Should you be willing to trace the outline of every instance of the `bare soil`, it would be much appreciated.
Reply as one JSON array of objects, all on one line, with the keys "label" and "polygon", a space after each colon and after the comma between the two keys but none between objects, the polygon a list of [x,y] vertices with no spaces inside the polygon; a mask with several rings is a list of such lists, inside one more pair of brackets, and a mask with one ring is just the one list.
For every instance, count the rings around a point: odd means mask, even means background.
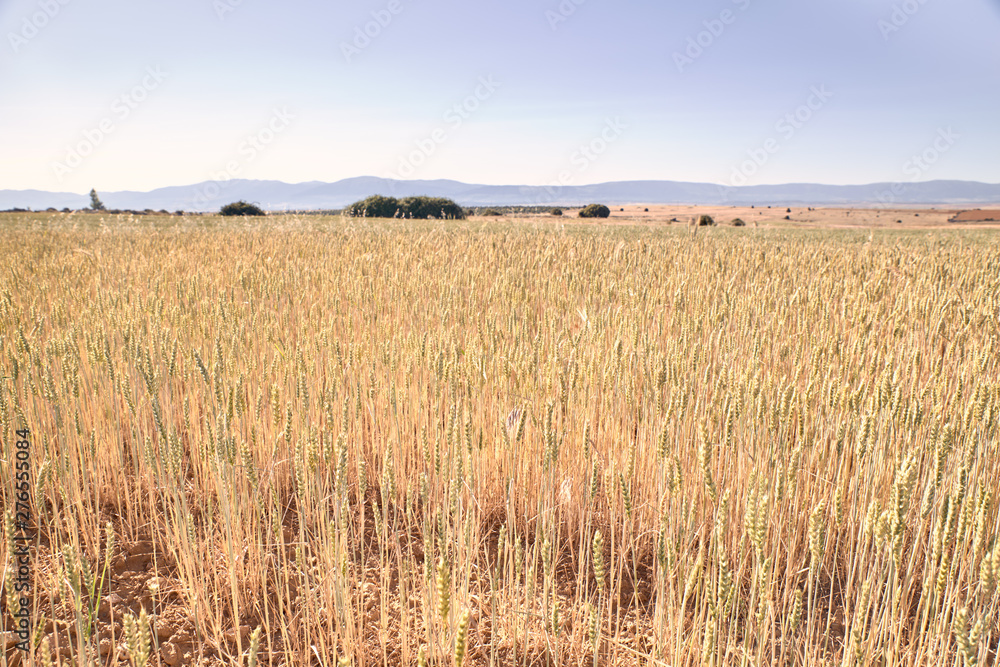
[{"label": "bare soil", "polygon": [[971,210],[961,211],[955,208],[899,208],[793,207],[661,205],[632,204],[612,207],[610,219],[604,220],[582,220],[577,217],[579,209],[564,209],[564,217],[552,219],[572,222],[606,224],[691,224],[693,219],[705,214],[712,216],[717,225],[728,226],[737,218],[745,222],[747,227],[884,228],[950,228],[972,225],[979,227],[1000,227],[1000,210]]}]

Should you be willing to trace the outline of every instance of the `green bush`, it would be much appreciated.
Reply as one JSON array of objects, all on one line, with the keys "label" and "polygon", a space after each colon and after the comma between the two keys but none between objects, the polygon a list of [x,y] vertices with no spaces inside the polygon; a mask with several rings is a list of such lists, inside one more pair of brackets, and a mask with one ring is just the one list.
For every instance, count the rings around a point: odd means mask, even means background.
[{"label": "green bush", "polygon": [[482,211],[481,216],[487,216],[494,217],[501,216],[504,214],[500,210],[493,208],[489,208]]},{"label": "green bush", "polygon": [[221,208],[220,213],[223,216],[264,216],[265,213],[259,206],[240,200],[240,201],[228,204]]},{"label": "green bush", "polygon": [[610,209],[606,206],[598,204],[591,204],[580,210],[579,217],[584,218],[608,218],[610,215]]},{"label": "green bush", "polygon": [[465,219],[465,211],[451,199],[422,196],[407,197],[401,200],[380,195],[373,195],[346,208],[345,213],[352,217],[425,219],[429,218],[442,219]]},{"label": "green bush", "polygon": [[746,224],[743,220],[739,218],[736,218],[731,221],[731,225],[734,226],[741,227],[746,225]]},{"label": "green bush", "polygon": [[372,195],[363,200],[354,203],[345,209],[345,213],[352,217],[389,218],[398,217],[400,210],[400,203],[396,198],[379,195]]},{"label": "green bush", "polygon": [[713,226],[716,224],[714,220],[711,216],[706,214],[702,214],[698,221],[698,226]]},{"label": "green bush", "polygon": [[427,218],[460,220],[465,218],[465,212],[460,206],[450,199],[424,196],[414,196],[405,198],[400,201],[400,209],[402,217],[417,219],[427,219]]},{"label": "green bush", "polygon": [[555,208],[551,210],[551,215],[556,216],[562,216],[563,214],[563,210],[559,208]]}]

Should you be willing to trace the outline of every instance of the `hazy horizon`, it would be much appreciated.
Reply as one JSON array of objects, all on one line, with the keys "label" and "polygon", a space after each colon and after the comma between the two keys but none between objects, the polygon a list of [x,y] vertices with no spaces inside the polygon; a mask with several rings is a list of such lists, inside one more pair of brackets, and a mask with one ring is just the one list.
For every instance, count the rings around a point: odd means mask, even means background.
[{"label": "hazy horizon", "polygon": [[[943,181],[948,182],[975,183],[1000,186],[1000,182],[994,183],[961,179],[930,179],[926,181],[914,181],[908,184],[904,181],[886,181],[863,183],[844,183],[840,184],[805,182],[761,183],[752,183],[745,186],[731,186],[736,187],[767,186],[775,187],[786,186],[851,187],[861,187],[884,184],[920,185]],[[92,188],[56,190],[37,188],[0,188],[7,191],[20,191],[36,190],[46,192],[72,194],[83,196],[88,195],[91,189],[98,190],[100,195],[125,192],[144,193],[173,188],[188,188],[214,182],[211,177],[202,181],[186,183],[171,183],[143,189],[125,189],[119,190]],[[284,181],[280,179],[260,178],[237,178],[232,181],[281,183],[290,186],[305,185],[313,183],[329,185],[348,180],[375,178],[384,178],[370,174],[357,175],[331,181],[306,180],[300,181]],[[466,185],[496,187],[544,187],[548,184],[502,183],[491,184],[470,182],[451,178],[415,179],[400,179],[401,182],[411,182],[450,181]],[[730,185],[716,183],[688,181],[673,181],[673,179],[630,179],[626,181],[604,181],[592,183],[573,183],[569,186],[596,186],[645,181],[653,183],[664,182],[690,183],[700,185]]]},{"label": "hazy horizon", "polygon": [[832,185],[963,180],[1000,184],[1000,136],[994,118],[1000,102],[1000,0],[963,0],[947,5],[929,0],[850,0],[835,7],[733,0],[678,7],[637,1],[555,0],[471,6],[452,0],[427,5],[403,0],[373,0],[338,8],[304,0],[276,6],[245,0],[182,0],[166,6],[111,0],[16,0],[0,5],[0,155],[0,189],[70,192],[144,190],[237,178],[298,183],[370,176],[408,180],[446,179],[485,185],[584,185],[633,180],[664,180],[735,185],[810,183]]}]

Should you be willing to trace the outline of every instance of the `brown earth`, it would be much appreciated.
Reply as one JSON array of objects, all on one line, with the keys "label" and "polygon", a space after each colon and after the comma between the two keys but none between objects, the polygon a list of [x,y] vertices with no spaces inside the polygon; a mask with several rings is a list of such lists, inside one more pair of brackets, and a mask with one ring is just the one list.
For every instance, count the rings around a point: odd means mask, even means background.
[{"label": "brown earth", "polygon": [[735,219],[740,218],[750,227],[880,228],[954,228],[957,223],[973,225],[977,227],[1000,227],[1000,210],[966,211],[957,212],[955,208],[895,208],[891,209],[832,207],[779,207],[664,205],[632,204],[611,207],[611,216],[608,220],[578,219],[578,208],[564,209],[564,216],[553,220],[594,224],[676,224],[689,225],[692,219],[705,214],[712,216],[717,225],[728,226]]},{"label": "brown earth", "polygon": [[949,221],[954,223],[967,222],[1000,222],[1000,210],[988,210],[974,209],[976,210],[961,211],[956,213]]},{"label": "brown earth", "polygon": [[[108,580],[94,618],[98,665],[132,665],[125,643],[124,617],[146,611],[150,623],[151,653],[150,665],[173,666],[221,667],[224,663],[220,658],[219,651],[199,638],[195,623],[180,592],[184,586],[177,576],[176,567],[162,545],[156,545],[147,536],[115,546],[107,574]],[[55,597],[56,619],[46,619],[40,630],[38,642],[47,641],[51,657],[66,661],[77,658],[77,629],[71,603],[64,591],[48,588],[44,583],[49,577],[36,577],[37,595]],[[25,665],[24,655],[14,647],[15,634],[1,632],[7,663],[12,666]],[[50,557],[41,559],[35,564],[40,573],[59,569],[56,561]],[[231,628],[226,634],[226,640],[235,645],[235,633]],[[250,630],[244,625],[239,629],[245,644]],[[47,546],[47,540],[43,538],[41,548]]]}]

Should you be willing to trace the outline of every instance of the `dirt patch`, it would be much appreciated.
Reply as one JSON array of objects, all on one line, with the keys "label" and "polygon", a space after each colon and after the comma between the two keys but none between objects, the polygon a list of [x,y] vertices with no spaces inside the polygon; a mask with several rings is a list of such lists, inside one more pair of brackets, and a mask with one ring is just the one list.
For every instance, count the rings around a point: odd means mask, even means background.
[{"label": "dirt patch", "polygon": [[577,218],[577,208],[566,208],[564,217],[537,215],[535,219],[556,224],[568,224],[610,226],[647,225],[655,226],[670,225],[687,227],[702,215],[710,215],[722,226],[730,226],[729,221],[737,218],[744,222],[744,228],[813,228],[848,229],[852,228],[935,229],[953,228],[961,224],[979,227],[1000,225],[1000,209],[982,209],[962,211],[925,207],[871,208],[792,206],[714,206],[633,204],[613,208],[609,219],[594,220]]},{"label": "dirt patch", "polygon": [[1000,222],[1000,210],[986,210],[976,209],[974,210],[962,211],[955,213],[953,217],[949,218],[949,222],[955,223],[990,222]]}]

